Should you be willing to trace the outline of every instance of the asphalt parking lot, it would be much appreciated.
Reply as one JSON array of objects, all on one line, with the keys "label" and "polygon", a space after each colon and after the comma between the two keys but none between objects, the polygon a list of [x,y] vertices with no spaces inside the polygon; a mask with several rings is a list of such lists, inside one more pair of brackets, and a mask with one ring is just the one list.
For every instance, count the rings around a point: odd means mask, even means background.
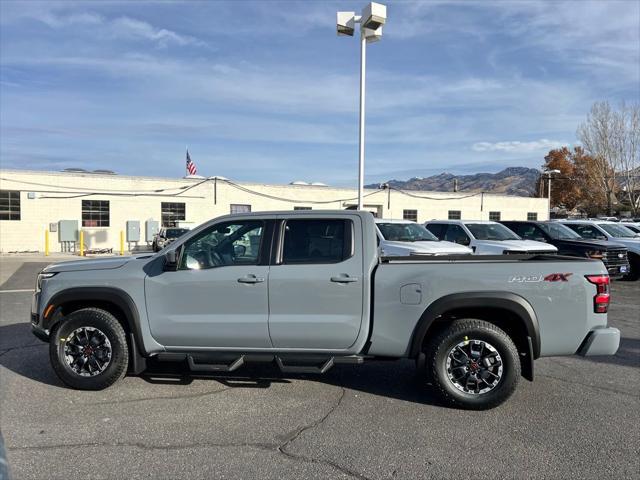
[{"label": "asphalt parking lot", "polygon": [[49,365],[47,346],[31,335],[27,317],[35,275],[46,263],[3,258],[4,272],[0,279],[0,423],[14,479],[49,478],[258,478],[262,479],[339,478],[376,479],[411,478],[640,478],[640,282],[614,282],[609,322],[622,330],[622,344],[616,357],[585,358],[575,357],[549,358],[536,361],[536,382],[521,381],[518,391],[507,404],[488,412],[467,412],[439,406],[428,391],[415,384],[413,362],[372,362],[361,367],[339,365],[323,376],[282,376],[274,366],[253,367],[234,376],[187,377],[173,376],[128,377],[107,391],[83,392],[64,388]]}]

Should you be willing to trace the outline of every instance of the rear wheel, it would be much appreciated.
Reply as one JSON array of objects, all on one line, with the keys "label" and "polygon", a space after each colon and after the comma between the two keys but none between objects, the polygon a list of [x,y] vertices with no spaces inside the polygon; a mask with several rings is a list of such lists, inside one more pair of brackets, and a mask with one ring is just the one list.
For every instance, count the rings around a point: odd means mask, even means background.
[{"label": "rear wheel", "polygon": [[424,349],[425,359],[425,373],[440,398],[449,405],[468,409],[480,410],[496,407],[508,399],[515,390],[520,376],[520,362],[517,350],[512,340],[505,332],[489,322],[474,319],[455,320],[445,329],[428,341]]},{"label": "rear wheel", "polygon": [[73,388],[85,390],[100,390],[108,387],[124,376],[128,363],[128,348],[123,327],[111,313],[97,308],[84,308],[71,313],[55,326],[51,334],[49,353],[51,362],[57,376],[67,385]]}]

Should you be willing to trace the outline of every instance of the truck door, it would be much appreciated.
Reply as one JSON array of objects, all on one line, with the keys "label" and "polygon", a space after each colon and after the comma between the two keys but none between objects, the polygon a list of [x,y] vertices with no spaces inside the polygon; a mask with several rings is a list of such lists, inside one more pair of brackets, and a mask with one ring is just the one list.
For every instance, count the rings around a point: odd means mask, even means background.
[{"label": "truck door", "polygon": [[166,271],[145,277],[146,302],[152,335],[160,343],[166,346],[193,347],[271,348],[268,332],[268,235],[264,234],[267,226],[272,229],[274,223],[256,219],[230,221],[213,225],[188,240],[181,248],[178,271]]},{"label": "truck door", "polygon": [[356,341],[362,323],[364,287],[365,283],[361,233],[362,229],[360,217],[349,219],[324,218],[284,219],[279,226],[279,241],[275,263],[270,269],[269,302],[270,306],[269,327],[271,340],[275,348],[296,348],[342,350],[347,349]]}]

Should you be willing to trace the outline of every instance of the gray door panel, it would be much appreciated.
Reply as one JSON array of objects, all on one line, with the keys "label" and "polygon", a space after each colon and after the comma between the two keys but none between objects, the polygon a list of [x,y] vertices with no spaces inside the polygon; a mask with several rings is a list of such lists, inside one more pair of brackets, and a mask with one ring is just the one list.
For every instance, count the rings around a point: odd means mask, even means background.
[{"label": "gray door panel", "polygon": [[168,346],[263,348],[271,348],[268,331],[268,266],[226,266],[203,270],[182,270],[164,273],[155,277],[147,277],[146,284],[147,308],[152,334],[159,343]]},{"label": "gray door panel", "polygon": [[[269,301],[270,305],[269,328],[272,343],[275,348],[298,348],[340,350],[347,349],[357,340],[362,321],[364,286],[362,242],[360,231],[361,225],[353,225],[356,234],[348,241],[354,243],[351,256],[345,260],[332,263],[284,264],[275,265],[271,267],[269,279]],[[327,235],[321,235],[309,241],[311,252],[319,243],[332,241]],[[334,247],[325,246],[326,251]]]}]

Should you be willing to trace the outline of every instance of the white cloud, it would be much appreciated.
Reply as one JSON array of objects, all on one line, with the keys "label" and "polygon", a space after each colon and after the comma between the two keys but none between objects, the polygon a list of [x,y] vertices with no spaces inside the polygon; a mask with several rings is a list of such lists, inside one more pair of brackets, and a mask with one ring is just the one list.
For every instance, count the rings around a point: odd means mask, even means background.
[{"label": "white cloud", "polygon": [[528,153],[543,150],[548,150],[561,147],[568,144],[567,142],[563,142],[545,139],[539,139],[541,140],[526,142],[516,141],[494,142],[496,143],[486,142],[478,142],[473,144],[471,148],[477,152],[497,152]]},{"label": "white cloud", "polygon": [[183,46],[187,45],[204,46],[205,42],[200,41],[193,37],[179,34],[173,31],[162,28],[157,28],[146,22],[127,17],[121,17],[111,21],[111,29],[119,36],[126,36],[132,38],[137,38],[150,40],[157,43],[159,46],[164,47],[173,44]]}]

